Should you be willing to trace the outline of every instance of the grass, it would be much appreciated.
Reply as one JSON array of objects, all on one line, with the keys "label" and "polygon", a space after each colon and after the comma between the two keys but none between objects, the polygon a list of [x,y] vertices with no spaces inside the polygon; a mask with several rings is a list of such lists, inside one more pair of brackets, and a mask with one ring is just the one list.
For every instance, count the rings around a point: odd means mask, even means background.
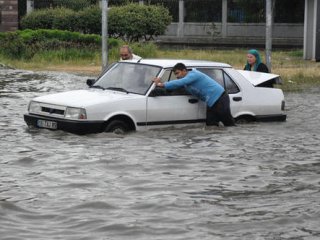
[{"label": "grass", "polygon": [[[39,70],[62,71],[82,74],[99,75],[102,69],[101,56],[100,51],[67,49],[69,50],[50,51],[42,52],[37,54],[30,60],[14,60],[8,59],[0,55],[0,63],[16,68],[30,70]],[[303,53],[301,49],[295,50],[273,50],[271,59],[272,65],[272,73],[279,74],[283,80],[283,85],[279,86],[285,91],[295,91],[307,88],[316,85],[320,85],[320,63],[311,61],[303,60]],[[187,59],[193,59],[208,60],[227,63],[238,69],[243,69],[246,59],[246,55],[247,49],[188,49],[190,48],[174,49],[164,48],[153,46],[149,44],[140,44],[133,46],[135,53],[145,58],[164,58]],[[118,49],[110,49],[109,56],[109,64],[118,60]],[[261,56],[265,56],[263,50],[260,50]]]}]

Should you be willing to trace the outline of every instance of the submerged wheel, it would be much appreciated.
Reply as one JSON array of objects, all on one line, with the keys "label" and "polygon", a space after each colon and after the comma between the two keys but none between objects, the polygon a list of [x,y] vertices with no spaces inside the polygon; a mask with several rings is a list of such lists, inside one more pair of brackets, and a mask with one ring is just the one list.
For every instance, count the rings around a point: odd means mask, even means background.
[{"label": "submerged wheel", "polygon": [[246,116],[241,116],[235,119],[235,122],[238,124],[243,124],[250,123],[255,121],[255,118],[253,116],[245,115]]},{"label": "submerged wheel", "polygon": [[106,126],[105,131],[106,132],[111,132],[117,134],[124,134],[129,131],[129,127],[128,126],[124,121],[118,120],[114,120],[112,121]]}]

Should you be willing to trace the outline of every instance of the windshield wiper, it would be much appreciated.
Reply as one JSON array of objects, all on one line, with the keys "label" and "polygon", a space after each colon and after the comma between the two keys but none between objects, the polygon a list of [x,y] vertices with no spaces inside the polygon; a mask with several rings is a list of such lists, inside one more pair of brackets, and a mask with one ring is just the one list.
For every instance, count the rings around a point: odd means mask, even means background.
[{"label": "windshield wiper", "polygon": [[105,88],[99,85],[94,85],[89,88],[96,88],[105,90]]},{"label": "windshield wiper", "polygon": [[126,89],[118,87],[110,87],[106,88],[106,89],[118,91],[124,92],[128,94],[129,93]]}]

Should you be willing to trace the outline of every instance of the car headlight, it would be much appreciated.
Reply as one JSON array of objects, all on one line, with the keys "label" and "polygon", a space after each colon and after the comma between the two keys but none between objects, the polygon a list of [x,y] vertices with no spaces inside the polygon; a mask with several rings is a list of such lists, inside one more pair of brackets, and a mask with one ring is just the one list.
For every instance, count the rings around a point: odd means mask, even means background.
[{"label": "car headlight", "polygon": [[39,102],[31,101],[30,102],[28,108],[29,113],[34,113],[36,114],[41,112],[41,106]]},{"label": "car headlight", "polygon": [[85,109],[79,108],[67,107],[65,113],[65,118],[74,119],[87,119],[87,117]]}]

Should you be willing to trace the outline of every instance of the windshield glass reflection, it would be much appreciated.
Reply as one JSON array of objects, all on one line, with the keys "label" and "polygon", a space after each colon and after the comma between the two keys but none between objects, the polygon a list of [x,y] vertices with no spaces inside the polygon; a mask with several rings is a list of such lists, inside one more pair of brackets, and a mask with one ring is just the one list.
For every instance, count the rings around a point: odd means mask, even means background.
[{"label": "windshield glass reflection", "polygon": [[157,76],[161,69],[160,67],[153,66],[133,63],[120,62],[116,64],[101,77],[92,87],[100,87],[104,89],[110,89],[130,93],[135,93],[145,95],[152,83],[152,79]]}]

